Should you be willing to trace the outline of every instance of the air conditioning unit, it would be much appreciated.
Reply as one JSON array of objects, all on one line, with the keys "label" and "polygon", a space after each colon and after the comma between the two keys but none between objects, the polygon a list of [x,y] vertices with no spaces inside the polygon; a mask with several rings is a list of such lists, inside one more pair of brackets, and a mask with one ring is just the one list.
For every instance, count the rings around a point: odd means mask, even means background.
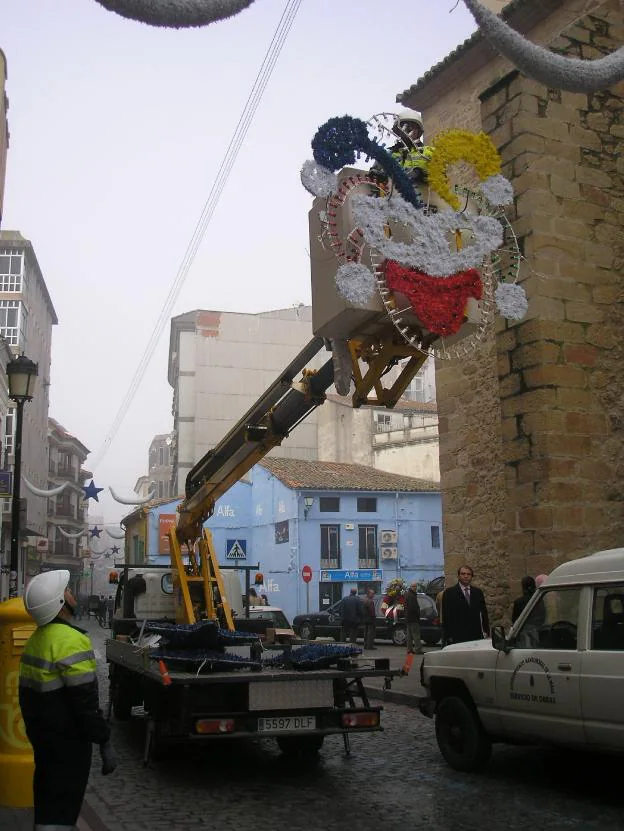
[{"label": "air conditioning unit", "polygon": [[381,560],[397,560],[398,554],[398,550],[396,546],[386,546],[381,548]]},{"label": "air conditioning unit", "polygon": [[396,544],[397,540],[397,532],[394,530],[381,530],[381,545]]}]

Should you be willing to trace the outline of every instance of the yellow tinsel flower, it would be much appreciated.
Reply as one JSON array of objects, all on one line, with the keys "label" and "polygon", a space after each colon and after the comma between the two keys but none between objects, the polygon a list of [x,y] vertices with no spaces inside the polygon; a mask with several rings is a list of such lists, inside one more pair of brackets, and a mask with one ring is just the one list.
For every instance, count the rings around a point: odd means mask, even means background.
[{"label": "yellow tinsel flower", "polygon": [[448,168],[453,164],[462,161],[473,164],[481,182],[501,171],[501,159],[490,137],[483,132],[477,133],[456,129],[451,129],[438,135],[432,143],[434,148],[428,167],[428,185],[455,210],[459,210],[461,204],[458,196],[451,191],[448,176]]}]

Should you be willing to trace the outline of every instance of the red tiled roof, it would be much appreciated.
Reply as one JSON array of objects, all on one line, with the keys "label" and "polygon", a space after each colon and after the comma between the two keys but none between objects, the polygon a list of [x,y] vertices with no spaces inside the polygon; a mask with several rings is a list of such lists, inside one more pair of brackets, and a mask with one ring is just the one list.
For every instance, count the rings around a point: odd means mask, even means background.
[{"label": "red tiled roof", "polygon": [[264,458],[259,464],[290,488],[297,489],[349,490],[368,491],[440,492],[439,483],[391,473],[363,465],[323,461],[312,461],[288,458]]}]

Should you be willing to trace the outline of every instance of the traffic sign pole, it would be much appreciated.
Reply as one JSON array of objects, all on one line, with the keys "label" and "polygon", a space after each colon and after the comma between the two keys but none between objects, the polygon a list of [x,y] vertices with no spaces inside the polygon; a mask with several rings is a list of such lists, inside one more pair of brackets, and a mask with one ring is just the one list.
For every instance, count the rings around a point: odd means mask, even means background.
[{"label": "traffic sign pole", "polygon": [[302,569],[302,578],[305,583],[306,587],[306,614],[309,614],[310,610],[310,591],[309,593],[311,578],[312,580],[312,568],[308,565],[304,565]]}]

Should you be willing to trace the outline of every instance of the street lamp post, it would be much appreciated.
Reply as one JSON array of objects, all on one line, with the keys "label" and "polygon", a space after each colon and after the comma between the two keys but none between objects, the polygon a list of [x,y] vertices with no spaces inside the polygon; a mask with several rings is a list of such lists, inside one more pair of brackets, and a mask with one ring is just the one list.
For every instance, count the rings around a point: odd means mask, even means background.
[{"label": "street lamp post", "polygon": [[23,408],[26,401],[32,400],[32,394],[38,372],[38,365],[22,354],[8,362],[6,369],[9,389],[9,398],[16,403],[16,416],[14,454],[11,533],[9,598],[13,598],[18,596],[18,577],[20,526],[21,457],[23,418]]}]

